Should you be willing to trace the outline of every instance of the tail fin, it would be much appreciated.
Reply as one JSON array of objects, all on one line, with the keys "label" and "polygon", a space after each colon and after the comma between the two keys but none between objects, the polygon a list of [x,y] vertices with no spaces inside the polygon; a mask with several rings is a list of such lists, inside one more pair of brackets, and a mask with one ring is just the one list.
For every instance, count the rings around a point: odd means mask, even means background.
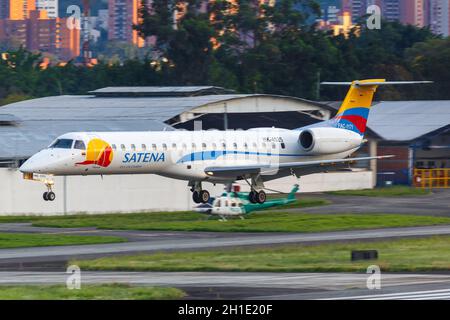
[{"label": "tail fin", "polygon": [[295,184],[293,188],[289,194],[288,193],[287,199],[289,200],[293,200],[297,197],[295,195],[296,193],[299,189],[299,185],[297,184]]},{"label": "tail fin", "polygon": [[355,81],[351,83],[351,86],[333,122],[335,123],[336,127],[343,128],[353,131],[361,135],[364,135],[370,108],[371,107],[373,98],[379,83],[384,83],[386,79],[372,79],[370,80]]},{"label": "tail fin", "polygon": [[354,81],[350,83],[346,82],[323,82],[324,85],[350,85],[350,88],[336,116],[330,121],[335,127],[347,129],[356,132],[362,136],[365,132],[370,109],[374,95],[378,86],[383,85],[417,84],[433,83],[429,81],[400,81],[388,82],[384,79],[369,79],[367,80]]}]

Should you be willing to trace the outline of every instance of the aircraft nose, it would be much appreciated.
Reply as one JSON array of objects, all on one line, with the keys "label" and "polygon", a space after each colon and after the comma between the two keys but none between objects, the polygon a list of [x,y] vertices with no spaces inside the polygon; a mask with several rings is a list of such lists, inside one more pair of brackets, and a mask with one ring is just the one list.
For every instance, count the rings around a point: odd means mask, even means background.
[{"label": "aircraft nose", "polygon": [[42,152],[39,152],[39,153],[35,155],[30,158],[24,163],[22,165],[19,169],[21,173],[42,173],[45,171],[46,167],[45,163],[42,158]]}]

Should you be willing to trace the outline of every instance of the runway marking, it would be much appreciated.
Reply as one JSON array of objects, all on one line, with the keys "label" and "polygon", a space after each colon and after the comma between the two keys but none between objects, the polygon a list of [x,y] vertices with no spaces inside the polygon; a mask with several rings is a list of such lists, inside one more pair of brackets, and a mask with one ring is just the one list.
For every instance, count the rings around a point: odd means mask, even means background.
[{"label": "runway marking", "polygon": [[418,291],[410,292],[406,292],[386,294],[363,295],[359,296],[353,296],[343,297],[324,299],[325,300],[391,300],[400,299],[404,300],[423,299],[432,299],[433,297],[437,297],[450,298],[450,289],[443,289],[439,290]]}]

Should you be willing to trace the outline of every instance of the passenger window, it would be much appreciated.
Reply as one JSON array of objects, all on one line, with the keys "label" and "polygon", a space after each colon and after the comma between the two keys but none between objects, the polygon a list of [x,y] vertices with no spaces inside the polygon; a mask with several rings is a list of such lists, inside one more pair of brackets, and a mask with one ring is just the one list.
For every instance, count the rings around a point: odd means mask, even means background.
[{"label": "passenger window", "polygon": [[141,146],[143,151],[146,151],[147,148],[145,144],[142,144]]},{"label": "passenger window", "polygon": [[272,149],[276,149],[276,144],[274,143],[272,143]]},{"label": "passenger window", "polygon": [[116,150],[116,146],[117,145],[113,144],[111,146],[113,150]]},{"label": "passenger window", "polygon": [[196,144],[194,143],[192,143],[192,149],[196,150],[194,149],[196,149]]},{"label": "passenger window", "polygon": [[162,148],[165,152],[167,150],[167,146],[164,142],[162,145]]},{"label": "passenger window", "polygon": [[257,149],[257,143],[253,143],[253,148],[256,149]]},{"label": "passenger window", "polygon": [[135,144],[131,144],[131,149],[132,151],[136,151],[136,148]]},{"label": "passenger window", "polygon": [[126,148],[124,144],[121,144],[121,150],[124,151],[126,150]]},{"label": "passenger window", "polygon": [[183,144],[182,147],[185,151],[187,147],[187,146],[184,142]]},{"label": "passenger window", "polygon": [[152,144],[152,150],[155,151],[157,150],[157,148],[156,144]]},{"label": "passenger window", "polygon": [[70,149],[72,148],[73,140],[69,139],[60,139],[56,140],[50,147],[51,148],[68,149]]},{"label": "passenger window", "polygon": [[282,142],[281,144],[281,148],[284,149],[285,149],[285,143]]},{"label": "passenger window", "polygon": [[248,150],[248,144],[246,143],[244,143],[244,146],[245,150]]},{"label": "passenger window", "polygon": [[236,149],[237,149],[237,143],[233,143],[233,148]]},{"label": "passenger window", "polygon": [[226,147],[226,143],[222,143],[222,147],[225,151]]},{"label": "passenger window", "polygon": [[86,150],[86,147],[84,142],[80,140],[76,140],[74,145],[74,149],[82,150]]},{"label": "passenger window", "polygon": [[202,148],[204,149],[208,148],[207,147],[206,143],[202,143]]},{"label": "passenger window", "polygon": [[218,148],[217,147],[216,143],[214,143],[213,142],[212,147],[214,150]]},{"label": "passenger window", "polygon": [[173,149],[176,149],[177,147],[176,143],[173,143],[172,146]]},{"label": "passenger window", "polygon": [[236,203],[234,201],[231,205],[232,207],[236,207]]}]

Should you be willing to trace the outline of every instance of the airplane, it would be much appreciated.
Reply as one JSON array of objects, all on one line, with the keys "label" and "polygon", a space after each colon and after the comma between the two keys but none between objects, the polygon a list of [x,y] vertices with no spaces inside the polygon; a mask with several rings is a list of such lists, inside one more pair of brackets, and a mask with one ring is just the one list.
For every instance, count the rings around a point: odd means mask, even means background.
[{"label": "airplane", "polygon": [[357,161],[387,158],[391,156],[365,157],[349,157],[365,143],[364,136],[367,121],[374,94],[378,86],[385,85],[431,83],[427,81],[388,82],[384,79],[371,79],[349,82],[325,82],[326,85],[342,85],[351,86],[336,116],[332,119],[292,130],[280,128],[258,128],[246,130],[218,130],[139,132],[72,132],[60,136],[45,149],[32,156],[19,169],[24,175],[24,179],[42,181],[48,189],[43,195],[44,201],[54,201],[56,197],[53,191],[53,176],[71,176],[137,174],[153,174],[188,181],[194,203],[207,203],[210,198],[209,192],[201,187],[203,182],[230,184],[236,181],[243,180],[250,185],[249,202],[254,203],[262,203],[266,202],[265,182],[282,177],[292,175],[298,178],[305,175],[333,170]]},{"label": "airplane", "polygon": [[242,220],[244,216],[254,212],[295,202],[296,200],[295,194],[299,189],[299,185],[296,183],[286,198],[281,198],[269,200],[261,204],[257,203],[251,203],[249,200],[249,193],[236,191],[230,192],[225,192],[219,197],[215,198],[212,204],[208,207],[204,207],[204,205],[201,205],[194,211],[212,216],[219,216],[222,221],[226,221],[226,217],[240,217]]}]

